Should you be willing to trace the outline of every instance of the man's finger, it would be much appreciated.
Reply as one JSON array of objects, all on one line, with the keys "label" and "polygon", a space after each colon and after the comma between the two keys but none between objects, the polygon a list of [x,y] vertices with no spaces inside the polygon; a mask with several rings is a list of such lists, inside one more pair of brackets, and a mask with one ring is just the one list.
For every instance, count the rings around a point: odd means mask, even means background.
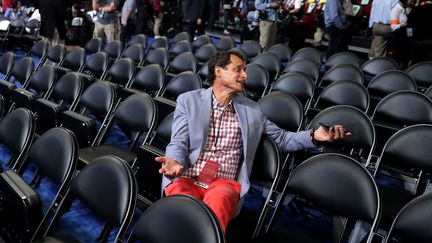
[{"label": "man's finger", "polygon": [[155,157],[155,161],[161,163],[165,163],[166,161],[167,160],[163,157]]}]

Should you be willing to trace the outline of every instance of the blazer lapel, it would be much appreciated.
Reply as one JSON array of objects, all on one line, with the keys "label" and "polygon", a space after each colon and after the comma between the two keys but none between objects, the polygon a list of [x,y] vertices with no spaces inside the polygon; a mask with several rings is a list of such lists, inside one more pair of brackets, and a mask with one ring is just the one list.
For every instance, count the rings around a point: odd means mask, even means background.
[{"label": "blazer lapel", "polygon": [[209,88],[203,91],[201,95],[201,99],[200,112],[201,115],[199,116],[201,120],[203,135],[203,142],[201,146],[201,150],[203,148],[206,142],[208,136],[211,112],[211,100],[212,90],[213,89]]},{"label": "blazer lapel", "polygon": [[238,115],[240,122],[243,144],[243,155],[244,159],[246,159],[248,144],[249,129],[247,115],[246,108],[239,99],[236,98],[236,94],[233,98],[233,102],[235,110],[235,111]]}]

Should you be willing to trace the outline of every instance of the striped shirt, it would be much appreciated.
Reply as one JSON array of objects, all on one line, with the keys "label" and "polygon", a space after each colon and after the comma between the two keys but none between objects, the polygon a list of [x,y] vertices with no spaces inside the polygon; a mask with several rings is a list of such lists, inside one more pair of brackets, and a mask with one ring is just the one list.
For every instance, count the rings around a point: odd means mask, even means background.
[{"label": "striped shirt", "polygon": [[189,178],[197,177],[206,164],[206,161],[211,160],[219,164],[219,168],[216,176],[219,177],[235,180],[243,151],[242,137],[239,119],[233,108],[232,101],[225,108],[212,94],[212,115],[210,121],[209,133],[204,147],[197,161],[187,170],[183,173],[182,177]]}]

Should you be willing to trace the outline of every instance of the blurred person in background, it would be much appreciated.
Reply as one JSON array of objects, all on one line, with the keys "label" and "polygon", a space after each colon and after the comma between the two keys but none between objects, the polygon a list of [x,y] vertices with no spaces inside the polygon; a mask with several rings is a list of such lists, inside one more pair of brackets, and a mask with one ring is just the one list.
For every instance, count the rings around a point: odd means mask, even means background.
[{"label": "blurred person in background", "polygon": [[92,6],[93,10],[97,11],[97,18],[95,22],[94,32],[93,37],[101,37],[101,38],[105,37],[108,43],[113,41],[116,35],[116,30],[115,26],[116,18],[116,10],[119,4],[119,0],[92,0]]},{"label": "blurred person in background", "polygon": [[328,59],[334,54],[338,52],[345,51],[348,49],[347,41],[346,24],[346,18],[344,9],[340,0],[327,0],[325,9],[324,13],[324,17],[326,28],[327,34],[328,32],[330,38],[326,58]]},{"label": "blurred person in background", "polygon": [[371,48],[369,52],[369,59],[376,57],[385,56],[387,50],[388,38],[391,36],[392,30],[390,26],[390,13],[393,8],[398,4],[398,0],[378,0],[372,2],[372,7],[369,22],[369,27],[372,28],[372,32],[374,37],[371,44]]},{"label": "blurred person in background", "polygon": [[67,18],[67,11],[66,13],[67,6],[65,2],[56,0],[40,0],[37,7],[39,10],[41,17],[41,22],[40,35],[49,42],[50,47],[64,42],[66,35],[66,30],[65,21]]},{"label": "blurred person in background", "polygon": [[421,0],[418,6],[414,7],[408,17],[408,26],[407,33],[412,36],[413,40],[412,53],[412,62],[415,63],[425,61],[432,61],[432,31],[430,31],[431,27],[430,26],[432,22],[432,0]]}]

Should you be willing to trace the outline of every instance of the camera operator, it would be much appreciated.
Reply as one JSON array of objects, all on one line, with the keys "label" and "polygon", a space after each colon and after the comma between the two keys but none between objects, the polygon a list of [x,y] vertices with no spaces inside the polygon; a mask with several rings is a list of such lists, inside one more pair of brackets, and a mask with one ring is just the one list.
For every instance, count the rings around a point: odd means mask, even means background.
[{"label": "camera operator", "polygon": [[278,10],[281,4],[281,1],[263,0],[255,0],[255,7],[260,13],[260,22],[259,26],[260,34],[259,42],[263,50],[266,51],[274,44],[276,40],[277,30]]}]

